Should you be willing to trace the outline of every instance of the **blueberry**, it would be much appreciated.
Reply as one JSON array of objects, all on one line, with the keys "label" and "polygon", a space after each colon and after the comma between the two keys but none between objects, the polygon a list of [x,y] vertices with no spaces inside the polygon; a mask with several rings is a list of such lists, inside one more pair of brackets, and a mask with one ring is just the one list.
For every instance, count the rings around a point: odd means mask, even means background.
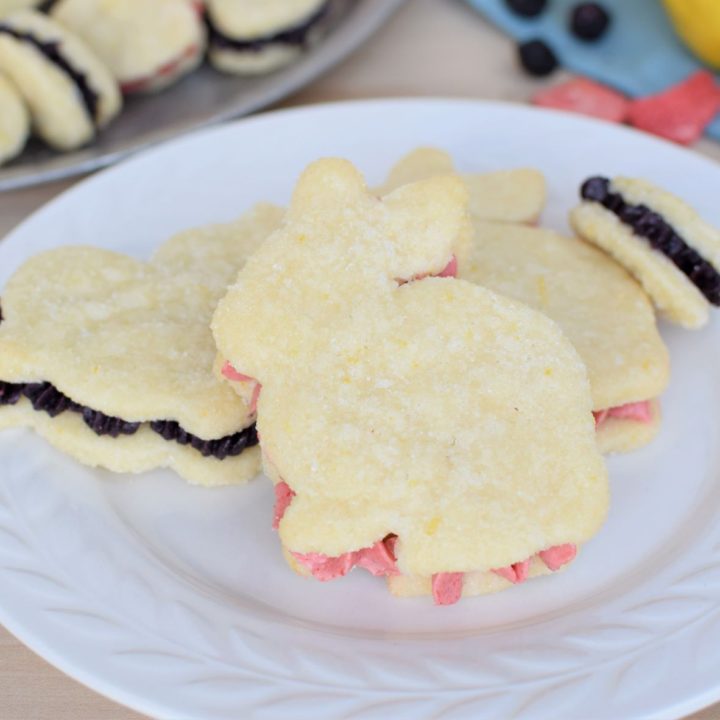
[{"label": "blueberry", "polygon": [[521,64],[529,74],[536,76],[544,76],[549,74],[557,67],[558,63],[557,59],[551,48],[541,40],[531,40],[519,45],[519,55]]},{"label": "blueberry", "polygon": [[542,13],[546,6],[548,0],[505,0],[510,10],[517,15],[530,18],[530,17],[534,17]]},{"label": "blueberry", "polygon": [[606,31],[611,21],[611,17],[607,11],[600,4],[592,2],[578,3],[571,11],[570,22],[570,28],[573,34],[581,40],[591,42],[600,38]]}]

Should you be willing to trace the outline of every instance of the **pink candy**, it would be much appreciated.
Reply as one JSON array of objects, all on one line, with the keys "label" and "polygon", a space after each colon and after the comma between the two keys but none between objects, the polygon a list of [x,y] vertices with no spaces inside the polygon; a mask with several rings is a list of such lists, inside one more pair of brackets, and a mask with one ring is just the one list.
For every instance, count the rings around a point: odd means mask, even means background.
[{"label": "pink candy", "polygon": [[585,78],[579,77],[558,85],[542,90],[532,97],[532,102],[539,106],[569,111],[606,120],[611,122],[622,123],[627,117],[630,105],[627,98],[611,89]]},{"label": "pink candy", "polygon": [[706,127],[713,119],[720,109],[720,90],[712,73],[707,70],[699,70],[681,82],[660,93],[636,100],[629,106],[629,120],[634,126],[646,131],[681,144],[691,144],[701,137]]}]

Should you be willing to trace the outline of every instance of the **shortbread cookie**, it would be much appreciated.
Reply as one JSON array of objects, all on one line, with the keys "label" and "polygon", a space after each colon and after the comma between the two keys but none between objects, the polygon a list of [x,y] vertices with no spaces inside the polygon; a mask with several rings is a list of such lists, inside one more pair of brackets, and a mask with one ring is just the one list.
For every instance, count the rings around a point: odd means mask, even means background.
[{"label": "shortbread cookie", "polygon": [[708,321],[710,304],[720,306],[720,231],[702,220],[692,208],[675,196],[642,180],[616,177],[613,181],[600,177],[592,177],[581,188],[582,203],[570,213],[570,220],[577,233],[612,255],[637,278],[662,314],[669,320],[689,328],[701,327]]},{"label": "shortbread cookie", "polygon": [[322,33],[332,4],[331,0],[206,0],[207,19],[210,30],[209,59],[216,68],[225,72],[250,75],[270,72],[291,62],[305,49],[314,43]]},{"label": "shortbread cookie", "polygon": [[[543,174],[538,170],[529,167],[483,173],[466,173],[460,174],[469,192],[469,210],[474,219],[529,224],[537,223],[546,201],[546,183]],[[381,195],[405,184],[438,175],[456,172],[450,155],[439,149],[427,147],[414,150],[400,160],[392,169],[385,185],[377,190]]]},{"label": "shortbread cookie", "polygon": [[202,60],[205,48],[205,29],[202,19],[202,6],[192,0],[60,0],[52,6],[51,14],[58,22],[84,40],[111,71],[125,93],[158,91],[172,84],[198,66]]},{"label": "shortbread cookie", "polygon": [[[437,603],[453,603],[462,595],[464,574],[492,571],[515,583],[525,579],[536,555],[551,570],[563,566],[598,529],[606,514],[608,498],[607,472],[596,445],[589,384],[582,360],[554,322],[536,311],[471,283],[447,277],[456,237],[466,229],[467,192],[456,177],[438,177],[402,187],[381,200],[368,191],[357,171],[347,161],[324,160],[309,166],[298,184],[284,224],[250,258],[216,312],[212,325],[219,351],[235,371],[259,382],[258,425],[266,471],[276,483],[275,521],[283,544],[294,560],[318,579],[331,580],[358,565],[380,575],[428,578]],[[474,580],[464,591],[483,590]]]},{"label": "shortbread cookie", "polygon": [[0,19],[0,70],[8,75],[22,95],[30,111],[35,132],[50,145],[61,150],[74,149],[93,139],[97,131],[111,121],[120,110],[122,101],[117,83],[108,69],[82,41],[43,14],[33,11],[19,11]]},{"label": "shortbread cookie", "polygon": [[158,467],[171,467],[193,484],[213,485],[244,482],[260,470],[253,416],[246,404],[212,373],[215,348],[208,325],[218,299],[243,262],[278,224],[283,211],[271,206],[260,206],[236,222],[180,234],[161,247],[150,264],[117,253],[88,247],[66,247],[40,254],[23,265],[9,281],[3,295],[3,319],[0,330],[0,427],[28,426],[83,463],[120,472],[139,472]]},{"label": "shortbread cookie", "polygon": [[564,237],[550,230],[476,221],[474,242],[468,263],[459,265],[459,276],[522,302],[544,313],[557,322],[578,351],[587,368],[591,386],[600,447],[603,452],[626,451],[650,441],[659,428],[659,410],[655,400],[665,389],[669,380],[669,354],[658,332],[653,308],[644,292],[625,270],[602,252],[578,239]]},{"label": "shortbread cookie", "polygon": [[25,146],[30,130],[30,118],[25,104],[15,86],[0,74],[0,165],[17,156]]}]

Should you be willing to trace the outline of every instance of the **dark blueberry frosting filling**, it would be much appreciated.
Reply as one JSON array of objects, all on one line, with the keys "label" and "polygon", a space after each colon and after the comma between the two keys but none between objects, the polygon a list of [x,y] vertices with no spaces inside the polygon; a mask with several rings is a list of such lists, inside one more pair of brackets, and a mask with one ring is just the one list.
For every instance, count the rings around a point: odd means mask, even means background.
[{"label": "dark blueberry frosting filling", "polygon": [[[54,418],[66,411],[70,411],[80,413],[86,425],[98,436],[109,435],[114,438],[124,435],[133,435],[140,429],[142,422],[129,422],[117,417],[108,416],[100,412],[74,402],[62,393],[49,382],[16,384],[0,381],[0,405],[14,405],[23,397],[29,399],[35,411],[42,411]],[[213,457],[219,460],[238,455],[245,449],[258,445],[258,439],[255,424],[229,436],[212,440],[205,440],[193,435],[185,430],[175,421],[162,420],[149,422],[151,429],[169,441],[175,441],[182,445],[189,445],[206,457]]]},{"label": "dark blueberry frosting filling", "polygon": [[240,52],[259,52],[272,44],[280,44],[303,47],[307,45],[310,32],[328,13],[332,0],[327,1],[311,16],[300,24],[269,35],[246,39],[232,38],[222,33],[213,22],[209,12],[205,14],[211,42],[216,48],[232,50]]},{"label": "dark blueberry frosting filling", "polygon": [[698,289],[711,304],[720,306],[720,273],[682,238],[662,216],[644,205],[633,205],[626,202],[621,195],[610,190],[610,181],[603,177],[592,177],[584,182],[581,188],[581,197],[585,200],[597,202],[614,214],[638,236],[648,241],[652,248],[664,254]]},{"label": "dark blueberry frosting filling", "polygon": [[186,432],[176,421],[152,421],[150,427],[168,441],[175,441],[182,445],[189,445],[206,457],[211,456],[221,460],[229,456],[238,456],[245,448],[255,446],[258,442],[255,424],[234,434],[223,438],[212,440],[204,440]]},{"label": "dark blueberry frosting filling", "polygon": [[86,74],[75,68],[61,53],[61,41],[44,41],[31,34],[17,30],[5,24],[0,24],[0,34],[5,34],[33,46],[66,74],[76,86],[88,114],[94,125],[98,124],[98,113],[99,95],[91,88]]}]

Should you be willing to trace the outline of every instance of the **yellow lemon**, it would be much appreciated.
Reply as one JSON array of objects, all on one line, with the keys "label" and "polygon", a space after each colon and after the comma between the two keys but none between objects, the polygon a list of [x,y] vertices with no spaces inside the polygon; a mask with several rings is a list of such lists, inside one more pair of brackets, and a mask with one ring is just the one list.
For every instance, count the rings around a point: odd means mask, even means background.
[{"label": "yellow lemon", "polygon": [[663,0],[666,9],[678,34],[700,60],[716,69],[720,69],[720,0]]}]

